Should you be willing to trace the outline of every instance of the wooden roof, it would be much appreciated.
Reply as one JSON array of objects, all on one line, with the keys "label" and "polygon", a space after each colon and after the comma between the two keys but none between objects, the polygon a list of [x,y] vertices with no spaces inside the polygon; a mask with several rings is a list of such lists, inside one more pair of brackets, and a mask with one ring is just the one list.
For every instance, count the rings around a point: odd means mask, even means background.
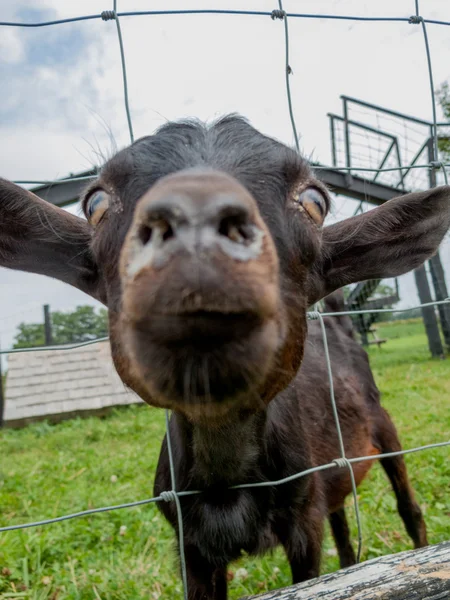
[{"label": "wooden roof", "polygon": [[108,342],[101,342],[71,350],[54,350],[8,354],[8,369],[6,385],[5,425],[16,426],[35,420],[46,418],[62,419],[85,413],[104,411],[110,407],[143,402],[138,396],[126,388],[115,371]]}]

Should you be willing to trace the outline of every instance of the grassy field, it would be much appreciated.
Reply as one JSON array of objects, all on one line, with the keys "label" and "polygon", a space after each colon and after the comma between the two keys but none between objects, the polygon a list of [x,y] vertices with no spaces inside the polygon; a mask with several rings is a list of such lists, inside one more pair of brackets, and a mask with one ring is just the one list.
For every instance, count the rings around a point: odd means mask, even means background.
[{"label": "grassy field", "polygon": [[[43,422],[18,431],[0,431],[0,526],[52,517],[93,507],[121,503],[150,497],[164,424],[164,412],[144,407],[131,407],[115,411],[106,418],[77,419],[53,426]],[[139,508],[126,509],[39,528],[0,534],[0,599],[19,598],[38,600],[132,600],[182,597],[173,546],[173,534],[153,504]],[[450,361],[430,360],[421,321],[379,325],[379,335],[390,340],[380,349],[371,349],[372,366],[383,397],[383,403],[393,417],[405,448],[450,439]],[[395,499],[378,464],[358,489],[363,529],[363,560],[408,549],[411,545],[396,510]],[[444,448],[409,455],[406,460],[417,497],[425,515],[431,544],[450,538],[450,448]],[[235,575],[230,584],[230,598],[237,599],[244,595],[288,585],[290,581],[288,565],[282,551],[276,551],[273,555],[258,559],[244,557],[230,568]],[[322,571],[329,572],[339,568],[335,550],[328,531],[324,546]],[[349,508],[348,512],[355,532],[353,510]]]}]

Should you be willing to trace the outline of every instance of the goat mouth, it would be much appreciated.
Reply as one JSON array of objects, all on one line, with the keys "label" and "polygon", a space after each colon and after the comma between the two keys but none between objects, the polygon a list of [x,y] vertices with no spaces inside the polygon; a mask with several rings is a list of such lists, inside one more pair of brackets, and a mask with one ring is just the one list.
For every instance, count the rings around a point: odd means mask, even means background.
[{"label": "goat mouth", "polygon": [[273,319],[266,320],[251,312],[231,313],[199,310],[194,312],[175,314],[157,314],[146,324],[123,323],[121,330],[127,352],[139,384],[138,389],[148,391],[142,397],[150,404],[181,411],[197,420],[202,416],[202,407],[209,416],[228,413],[236,408],[261,409],[262,403],[258,393],[271,367],[280,342],[279,324]]},{"label": "goat mouth", "polygon": [[182,345],[188,347],[192,350],[204,350],[216,348],[218,344],[225,344],[236,339],[244,339],[257,329],[264,325],[264,319],[257,314],[250,312],[227,312],[203,310],[199,310],[181,313],[156,313],[147,322],[135,324],[134,328],[141,334],[147,335],[152,342],[169,347]]}]

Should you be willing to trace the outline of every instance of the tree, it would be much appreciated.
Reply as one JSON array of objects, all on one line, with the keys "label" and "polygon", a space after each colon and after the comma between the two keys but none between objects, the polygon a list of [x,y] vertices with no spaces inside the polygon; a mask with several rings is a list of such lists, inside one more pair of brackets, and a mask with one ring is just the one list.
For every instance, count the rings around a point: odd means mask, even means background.
[{"label": "tree", "polygon": [[[79,306],[72,312],[64,312],[56,311],[51,313],[51,317],[53,341],[55,345],[82,342],[91,340],[108,335],[108,326],[107,309],[101,308],[97,311],[93,306],[86,305],[84,306]],[[15,337],[14,348],[23,348],[28,347],[41,346],[45,344],[44,324],[31,324],[21,323],[18,327],[18,332]]]},{"label": "tree", "polygon": [[[396,294],[396,290],[392,287],[390,285],[386,284],[380,282],[373,293],[371,297],[372,299],[381,298],[389,296],[393,296]],[[355,285],[344,286],[343,291],[345,300],[347,300],[352,290],[354,289]],[[398,302],[393,302],[391,303],[386,303],[389,307],[393,306]]]},{"label": "tree", "polygon": [[[385,299],[381,308],[392,308],[400,301],[394,299],[396,295],[396,289],[387,284],[380,282],[370,297],[366,301],[381,299]],[[377,321],[388,321],[392,319],[394,313],[379,313],[375,316]],[[344,296],[345,300],[347,301],[352,290],[354,289],[355,285],[350,285],[343,288]],[[353,310],[363,309],[367,308],[365,301],[361,303],[363,304],[357,303]],[[360,317],[360,322],[363,321],[365,317]],[[388,301],[389,297],[392,300]]]},{"label": "tree", "polygon": [[108,335],[108,314],[106,309],[100,308],[97,314],[94,307],[88,305],[77,307],[75,311],[70,313],[58,312],[52,313],[52,325],[53,337],[56,344],[66,344],[91,340]]},{"label": "tree", "polygon": [[44,328],[44,324],[31,324],[21,323],[18,327],[18,332],[15,337],[15,342],[12,348],[24,348],[28,347],[41,346],[45,344]]},{"label": "tree", "polygon": [[[436,96],[446,119],[450,122],[450,87],[448,82],[444,82],[441,86],[436,92]],[[450,136],[445,136],[441,135],[438,139],[438,148],[442,156],[442,160],[446,162],[450,161]]]},{"label": "tree", "polygon": [[436,92],[439,103],[443,111],[445,118],[450,121],[450,87],[448,82],[444,82],[441,86]]},{"label": "tree", "polygon": [[[373,294],[372,298],[381,298],[385,297],[394,296],[396,295],[396,291],[394,288],[387,284],[381,283],[379,283],[374,293]],[[395,302],[391,302],[386,304],[386,306],[392,307],[393,306],[398,302],[396,300]]]}]

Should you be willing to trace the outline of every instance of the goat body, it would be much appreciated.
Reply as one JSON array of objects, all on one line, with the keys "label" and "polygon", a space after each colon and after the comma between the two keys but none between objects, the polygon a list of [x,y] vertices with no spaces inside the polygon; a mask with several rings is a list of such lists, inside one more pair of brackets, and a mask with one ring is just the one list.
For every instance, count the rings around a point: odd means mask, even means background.
[{"label": "goat body", "polygon": [[[191,589],[196,590],[189,598],[225,598],[227,565],[243,553],[260,554],[281,543],[284,547],[290,562],[294,583],[318,575],[324,518],[329,517],[342,568],[355,563],[355,556],[350,540],[344,509],[345,498],[352,490],[350,475],[346,466],[325,470],[275,486],[235,489],[229,489],[238,484],[276,481],[329,462],[340,456],[339,442],[332,409],[321,327],[317,322],[310,322],[302,366],[292,383],[271,402],[266,411],[255,414],[241,415],[233,422],[214,430],[198,427],[179,414],[172,415],[170,431],[178,490],[204,490],[201,494],[181,498],[185,547]],[[333,373],[334,391],[347,458],[359,457],[394,451],[401,449],[395,429],[388,415],[381,405],[366,353],[334,317],[324,318]],[[402,456],[381,460],[394,488],[401,515],[416,548],[427,544],[425,523],[411,490]],[[166,438],[164,439],[155,482],[155,494],[171,488]],[[353,465],[356,486],[365,477],[373,461],[367,460]],[[160,508],[174,528],[178,528],[176,511],[173,504],[160,503]]]}]

